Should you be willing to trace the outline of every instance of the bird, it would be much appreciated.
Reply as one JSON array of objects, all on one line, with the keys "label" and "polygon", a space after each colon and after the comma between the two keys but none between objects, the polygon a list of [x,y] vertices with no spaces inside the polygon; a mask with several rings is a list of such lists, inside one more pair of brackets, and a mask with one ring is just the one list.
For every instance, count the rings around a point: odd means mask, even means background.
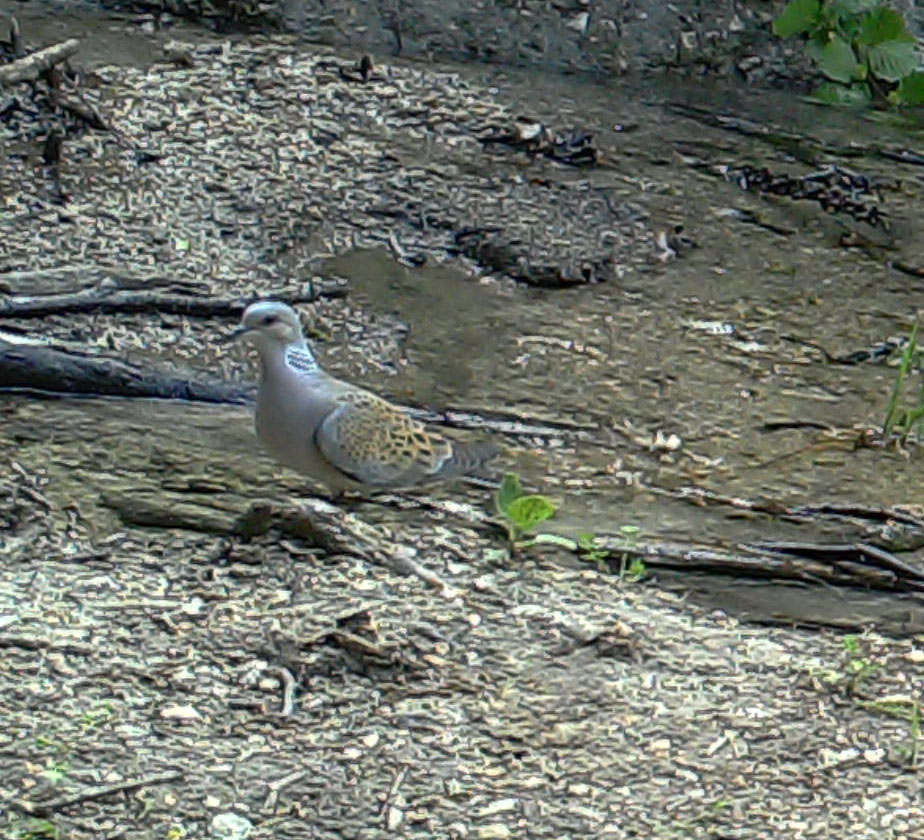
[{"label": "bird", "polygon": [[336,499],[348,491],[401,490],[478,473],[500,450],[491,442],[458,443],[428,430],[404,410],[368,390],[332,376],[322,368],[304,335],[298,313],[289,305],[268,299],[251,303],[244,312],[239,327],[226,337],[225,343],[243,339],[258,351],[260,371],[255,414],[255,433],[269,454],[283,465],[316,481],[328,488]]}]

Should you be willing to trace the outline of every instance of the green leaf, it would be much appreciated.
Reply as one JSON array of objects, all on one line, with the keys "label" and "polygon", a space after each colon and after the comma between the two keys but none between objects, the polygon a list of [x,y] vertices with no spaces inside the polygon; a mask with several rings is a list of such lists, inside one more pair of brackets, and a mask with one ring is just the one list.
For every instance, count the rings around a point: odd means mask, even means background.
[{"label": "green leaf", "polygon": [[901,81],[898,87],[894,92],[894,101],[900,105],[924,105],[924,72],[918,71],[905,76]]},{"label": "green leaf", "polygon": [[865,83],[856,84],[848,86],[826,82],[820,85],[808,99],[821,104],[837,106],[858,106],[868,104],[872,98],[869,88]]},{"label": "green leaf", "polygon": [[523,491],[521,482],[517,474],[513,473],[505,474],[502,482],[495,495],[495,501],[498,512],[512,519],[510,512],[511,505],[517,499],[523,496]]},{"label": "green leaf", "polygon": [[588,532],[584,532],[578,535],[577,540],[578,547],[583,550],[590,550],[595,548],[595,539],[593,533]]},{"label": "green leaf", "polygon": [[508,515],[518,529],[525,533],[542,522],[550,518],[555,512],[555,505],[547,498],[541,495],[526,495],[516,499],[509,505]]},{"label": "green leaf", "polygon": [[817,64],[821,64],[823,50],[826,42],[827,36],[825,34],[825,40],[808,40],[805,45],[805,52],[808,58]]},{"label": "green leaf", "polygon": [[834,0],[826,5],[829,11],[833,14],[839,16],[855,16],[876,7],[880,0]]},{"label": "green leaf", "polygon": [[807,32],[820,21],[821,4],[820,0],[791,0],[779,16],[773,21],[772,28],[774,34],[779,37],[786,38]]},{"label": "green leaf", "polygon": [[818,63],[821,70],[827,77],[833,80],[846,83],[862,77],[862,65],[857,59],[853,49],[850,44],[835,35],[818,53]]},{"label": "green leaf", "polygon": [[626,575],[630,581],[635,581],[640,580],[645,574],[647,569],[644,563],[640,558],[635,558],[626,570]]},{"label": "green leaf", "polygon": [[914,44],[915,38],[908,30],[904,19],[901,14],[893,9],[884,6],[880,6],[871,10],[863,17],[860,32],[860,41],[865,45],[872,46],[886,42],[895,41],[910,43]]},{"label": "green leaf", "polygon": [[25,825],[22,833],[12,835],[15,837],[21,837],[26,840],[58,840],[61,836],[58,828],[49,820],[35,818],[31,818]]},{"label": "green leaf", "polygon": [[889,81],[899,81],[919,68],[919,60],[916,51],[916,45],[912,42],[892,40],[869,47],[867,53],[867,58],[871,72],[877,77]]}]

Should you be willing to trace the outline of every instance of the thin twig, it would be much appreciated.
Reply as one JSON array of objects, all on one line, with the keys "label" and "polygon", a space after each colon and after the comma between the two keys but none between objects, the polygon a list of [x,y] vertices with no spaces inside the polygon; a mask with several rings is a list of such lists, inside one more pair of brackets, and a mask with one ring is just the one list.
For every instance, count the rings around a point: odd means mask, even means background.
[{"label": "thin twig", "polygon": [[268,784],[268,793],[263,806],[263,811],[271,811],[275,810],[279,794],[281,790],[306,776],[308,772],[307,770],[299,770]]},{"label": "thin twig", "polygon": [[394,805],[394,801],[398,791],[407,773],[407,766],[402,766],[395,776],[383,803],[380,814],[385,823],[386,830],[391,827],[391,810]]},{"label": "thin twig", "polygon": [[183,773],[172,771],[140,778],[107,785],[88,788],[80,792],[43,803],[35,803],[25,800],[12,803],[18,810],[33,816],[48,817],[67,807],[84,802],[98,800],[119,793],[126,793],[144,787],[172,782],[183,778]]},{"label": "thin twig", "polygon": [[439,590],[447,598],[452,599],[461,594],[459,590],[442,580],[438,575],[422,566],[412,558],[410,550],[404,546],[398,546],[394,552],[382,555],[385,564],[400,574],[413,574],[429,585]]},{"label": "thin twig", "polygon": [[286,717],[290,716],[294,713],[295,705],[295,700],[296,682],[294,677],[288,669],[280,666],[275,669],[276,674],[280,677],[283,685],[283,699],[281,708],[279,714]]}]

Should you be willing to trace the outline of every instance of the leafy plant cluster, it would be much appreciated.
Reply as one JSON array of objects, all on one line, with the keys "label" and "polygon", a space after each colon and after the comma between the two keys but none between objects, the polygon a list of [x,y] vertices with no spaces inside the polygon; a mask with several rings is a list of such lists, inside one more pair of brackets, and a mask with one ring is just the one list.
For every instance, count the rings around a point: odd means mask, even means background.
[{"label": "leafy plant cluster", "polygon": [[918,769],[923,734],[921,701],[913,695],[893,694],[876,697],[868,697],[874,692],[876,675],[884,668],[885,661],[876,655],[866,640],[853,634],[843,636],[841,654],[834,666],[820,671],[820,675],[825,685],[854,700],[860,707],[908,723],[906,741],[895,745],[895,754],[904,758],[912,769]]},{"label": "leafy plant cluster", "polygon": [[[528,534],[554,515],[557,509],[556,504],[543,495],[525,493],[518,475],[507,472],[495,495],[495,506],[507,531],[510,552],[537,544],[554,545],[578,554],[604,571],[609,569],[607,562],[615,553],[620,555],[620,578],[634,582],[644,577],[646,572],[644,563],[637,558],[629,562],[628,553],[614,552],[598,546],[592,533],[580,534],[576,540],[553,533],[539,533],[527,538]],[[635,526],[621,526],[620,531],[626,552],[635,547],[639,529]]]},{"label": "leafy plant cluster", "polygon": [[886,100],[898,105],[924,105],[924,73],[919,69],[920,59],[916,40],[900,13],[877,0],[791,0],[773,23],[773,33],[780,37],[805,36],[807,53],[829,80],[815,91],[814,98],[828,104],[851,105]]}]

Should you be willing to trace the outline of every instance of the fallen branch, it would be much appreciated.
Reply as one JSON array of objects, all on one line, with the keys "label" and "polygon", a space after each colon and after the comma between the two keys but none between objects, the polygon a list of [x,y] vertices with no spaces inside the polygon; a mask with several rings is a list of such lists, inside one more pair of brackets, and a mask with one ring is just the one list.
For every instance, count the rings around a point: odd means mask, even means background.
[{"label": "fallen branch", "polygon": [[414,575],[452,600],[460,592],[414,559],[417,549],[397,542],[393,534],[383,526],[371,526],[350,513],[345,513],[335,505],[320,499],[303,498],[296,510],[287,511],[277,520],[266,520],[267,530],[270,524],[295,537],[307,540],[321,547],[330,554],[343,554],[360,557],[369,562],[384,566],[403,576]]},{"label": "fallen branch", "polygon": [[223,381],[197,381],[115,359],[86,356],[38,345],[14,343],[0,338],[0,389],[16,389],[53,394],[69,394],[180,399],[192,401],[245,404],[249,401],[249,389]]},{"label": "fallen branch", "polygon": [[210,288],[207,283],[180,280],[161,273],[153,273],[145,266],[111,266],[94,263],[76,263],[37,269],[12,270],[0,273],[0,293],[23,297],[56,294],[63,287],[68,288],[70,294],[86,291],[96,286],[107,284],[111,289],[126,290],[144,290],[150,292],[155,289],[168,290],[174,293],[207,295]]},{"label": "fallen branch", "polygon": [[[56,314],[98,312],[110,313],[139,312],[153,312],[200,317],[239,316],[256,297],[212,298],[188,295],[172,295],[159,292],[124,290],[109,282],[89,289],[76,292],[41,296],[11,296],[0,300],[0,317],[17,318],[43,317]],[[328,298],[343,297],[347,292],[344,287],[338,286],[327,289],[316,289],[312,283],[304,290],[283,289],[269,292],[263,296],[291,304],[312,302],[322,297]]]},{"label": "fallen branch", "polygon": [[619,568],[628,560],[640,559],[647,567],[732,575],[739,579],[745,578],[803,582],[813,584],[824,583],[837,586],[856,587],[892,592],[924,592],[924,574],[886,552],[861,544],[758,543],[741,545],[738,551],[667,542],[655,542],[626,545],[624,536],[602,536],[595,544],[595,549],[607,551],[607,559],[612,567]]},{"label": "fallen branch", "polygon": [[70,39],[61,43],[37,51],[0,67],[0,84],[11,84],[23,81],[33,81],[57,64],[75,54],[79,48],[79,41],[75,39]]},{"label": "fallen branch", "polygon": [[324,499],[308,496],[301,497],[297,506],[281,508],[275,504],[263,502],[250,503],[239,495],[231,492],[193,496],[161,490],[137,490],[126,492],[103,492],[102,503],[115,511],[124,524],[133,526],[179,528],[200,532],[243,536],[248,539],[263,535],[273,529],[322,549],[330,555],[349,555],[388,568],[400,575],[417,577],[450,600],[461,593],[415,559],[417,551],[414,547],[400,543],[389,529],[380,525],[374,526]]},{"label": "fallen branch", "polygon": [[[384,824],[384,828],[390,833],[394,833],[396,827],[392,825],[392,820],[397,817],[393,811],[394,805],[398,791],[404,780],[408,770],[407,766],[402,766],[396,774],[388,791],[379,812]],[[397,811],[398,816],[401,812]]]},{"label": "fallen branch", "polygon": [[[56,89],[52,88],[50,98],[52,104],[65,110],[84,122],[90,127],[99,130],[107,130],[111,128],[98,111],[75,90],[74,92],[79,98],[73,99]],[[134,148],[134,144],[128,143],[129,148]]]},{"label": "fallen branch", "polygon": [[879,572],[883,571],[909,586],[913,584],[924,585],[924,572],[891,553],[879,547],[864,543],[831,544],[782,541],[765,541],[751,545],[758,550],[828,562],[834,564],[852,564]]},{"label": "fallen branch", "polygon": [[87,788],[83,791],[43,803],[35,803],[25,800],[13,803],[17,809],[32,816],[43,817],[49,817],[67,807],[84,802],[105,798],[114,794],[131,792],[139,788],[181,780],[183,773],[173,771],[107,785]]}]

